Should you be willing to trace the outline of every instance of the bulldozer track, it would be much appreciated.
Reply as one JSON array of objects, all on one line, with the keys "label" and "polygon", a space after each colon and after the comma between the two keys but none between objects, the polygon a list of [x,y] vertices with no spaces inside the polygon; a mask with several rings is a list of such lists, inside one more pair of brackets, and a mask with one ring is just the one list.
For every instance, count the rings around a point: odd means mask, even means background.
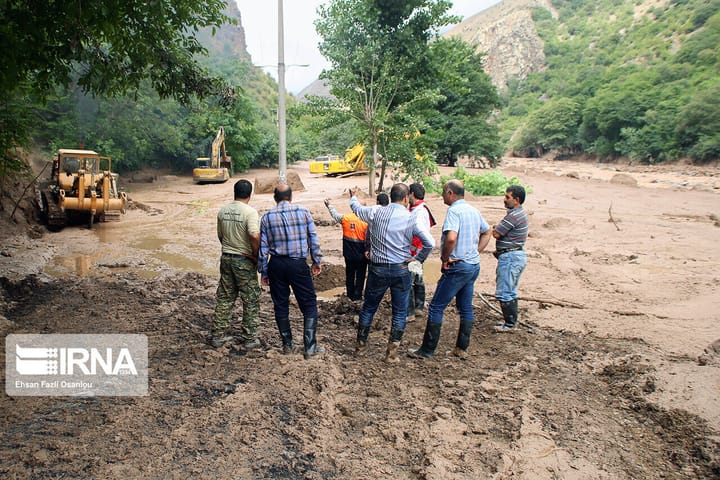
[{"label": "bulldozer track", "polygon": [[59,206],[56,202],[47,200],[47,192],[42,193],[43,208],[46,214],[47,227],[52,230],[60,229],[65,227],[67,221],[66,214]]}]

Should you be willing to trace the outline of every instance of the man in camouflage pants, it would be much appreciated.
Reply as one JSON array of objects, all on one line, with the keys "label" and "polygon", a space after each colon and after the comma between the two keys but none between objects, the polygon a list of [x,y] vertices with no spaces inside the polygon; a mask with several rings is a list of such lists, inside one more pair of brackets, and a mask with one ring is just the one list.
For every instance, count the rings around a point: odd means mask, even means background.
[{"label": "man in camouflage pants", "polygon": [[242,329],[239,340],[246,349],[258,348],[257,330],[259,319],[259,300],[260,290],[257,273],[257,265],[260,242],[259,217],[257,211],[249,205],[253,185],[248,180],[240,179],[234,186],[234,201],[222,207],[217,215],[217,234],[222,246],[222,254],[220,264],[220,280],[217,288],[213,327],[207,343],[216,349],[235,339],[227,331],[230,325],[235,302],[239,294],[243,305],[243,314]]}]

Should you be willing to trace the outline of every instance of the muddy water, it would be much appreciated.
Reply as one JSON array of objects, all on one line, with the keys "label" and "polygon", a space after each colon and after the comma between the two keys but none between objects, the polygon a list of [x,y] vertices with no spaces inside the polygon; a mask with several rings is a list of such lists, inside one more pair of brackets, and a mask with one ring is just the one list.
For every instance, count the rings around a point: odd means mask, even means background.
[{"label": "muddy water", "polygon": [[94,225],[92,230],[85,227],[68,227],[59,232],[46,235],[42,240],[49,243],[55,253],[42,270],[47,275],[57,278],[80,277],[107,277],[113,274],[130,272],[144,279],[152,279],[174,272],[195,272],[217,276],[220,251],[216,235],[214,221],[216,209],[206,207],[208,202],[202,202],[202,208],[198,208],[199,203],[177,204],[167,205],[166,200],[155,202],[142,199],[152,208],[156,208],[158,213],[151,215],[142,210],[130,210],[117,222]]}]

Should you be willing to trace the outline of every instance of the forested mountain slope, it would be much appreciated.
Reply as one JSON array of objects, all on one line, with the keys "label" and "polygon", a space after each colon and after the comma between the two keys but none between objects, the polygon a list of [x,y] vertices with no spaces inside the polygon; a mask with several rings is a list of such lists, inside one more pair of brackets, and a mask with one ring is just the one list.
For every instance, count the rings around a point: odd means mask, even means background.
[{"label": "forested mountain slope", "polygon": [[198,57],[198,62],[227,83],[232,105],[215,96],[201,100],[194,99],[185,106],[170,98],[161,98],[147,81],[128,95],[110,98],[85,94],[77,85],[58,87],[55,93],[47,102],[34,107],[36,120],[31,127],[32,143],[48,157],[57,148],[89,147],[113,158],[115,168],[121,172],[146,167],[165,167],[181,172],[189,172],[197,156],[208,156],[210,144],[220,125],[225,128],[227,149],[233,160],[237,172],[254,165],[266,164],[277,159],[277,130],[274,111],[277,100],[277,86],[273,79],[251,64],[247,50],[241,15],[235,2],[231,1],[224,13],[237,21],[236,25],[225,24],[213,34],[210,28],[198,32],[198,40],[208,49],[208,57]]},{"label": "forested mountain slope", "polygon": [[487,53],[485,69],[504,94],[505,107],[499,117],[508,145],[523,155],[541,154],[550,149],[568,153],[586,152],[603,157],[623,155],[642,161],[653,162],[685,157],[703,161],[720,158],[720,0],[507,0],[466,20],[445,35],[458,35]]}]

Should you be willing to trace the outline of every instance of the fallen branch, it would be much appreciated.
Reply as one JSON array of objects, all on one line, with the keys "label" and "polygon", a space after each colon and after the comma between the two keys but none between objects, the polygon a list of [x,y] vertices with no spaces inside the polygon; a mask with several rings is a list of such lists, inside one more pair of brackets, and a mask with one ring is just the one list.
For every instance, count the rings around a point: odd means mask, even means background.
[{"label": "fallen branch", "polygon": [[489,301],[484,297],[482,293],[478,292],[478,295],[485,305],[489,307],[489,308],[497,313],[502,316],[502,314],[501,310],[489,303]]},{"label": "fallen branch", "polygon": [[33,185],[42,174],[45,170],[49,164],[47,162],[40,172],[24,189],[22,193],[19,198],[15,204],[11,214],[10,219],[14,221],[14,214],[16,211],[20,202],[24,198],[25,194],[30,186]]},{"label": "fallen branch", "polygon": [[612,203],[611,201],[608,212],[609,214],[609,221],[611,221],[615,226],[618,232],[619,230],[620,232],[620,228],[617,223],[614,219],[612,215]]},{"label": "fallen branch", "polygon": [[[547,304],[563,307],[582,309],[587,309],[584,305],[577,304],[572,302],[552,300],[532,298],[533,297],[518,297],[518,300]],[[655,318],[666,319],[670,317],[651,314],[644,312],[613,310],[603,310],[609,313],[621,316],[651,316]],[[477,294],[484,303],[492,310],[501,315],[503,314],[487,300],[484,295],[496,298],[494,294],[477,292]]]},{"label": "fallen branch", "polygon": [[[501,310],[489,303],[489,302],[480,291],[477,294],[486,306],[496,313],[501,317],[505,317],[504,316]],[[522,321],[518,321],[518,325],[522,326],[526,328],[531,331],[533,331],[533,327],[530,325]],[[491,294],[490,295],[495,296]]]},{"label": "fallen branch", "polygon": [[[552,300],[544,299],[540,299],[529,297],[518,297],[518,300],[535,302],[538,303],[549,304],[558,306],[565,307],[580,309],[584,309],[587,308],[583,305],[565,301]],[[496,298],[494,294],[484,293],[485,294],[479,293],[477,294],[482,298],[484,294],[490,297]],[[483,298],[484,302],[486,300]]]}]

